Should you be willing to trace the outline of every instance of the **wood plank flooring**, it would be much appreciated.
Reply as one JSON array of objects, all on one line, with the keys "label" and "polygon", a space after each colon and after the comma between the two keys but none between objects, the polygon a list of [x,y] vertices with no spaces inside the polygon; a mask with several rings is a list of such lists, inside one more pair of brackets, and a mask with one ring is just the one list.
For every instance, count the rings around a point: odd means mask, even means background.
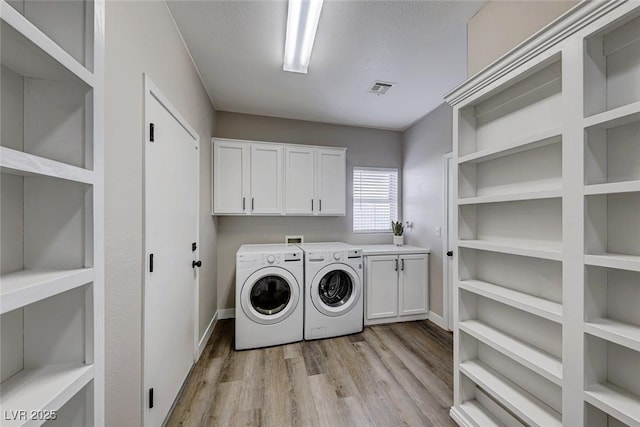
[{"label": "wood plank flooring", "polygon": [[452,400],[452,335],[428,321],[400,323],[368,327],[360,334],[323,340],[303,342],[263,349],[240,351],[233,351],[234,324],[231,319],[218,322],[203,354],[191,373],[167,425],[172,426],[325,426],[329,427],[350,426],[456,426],[448,415]]}]

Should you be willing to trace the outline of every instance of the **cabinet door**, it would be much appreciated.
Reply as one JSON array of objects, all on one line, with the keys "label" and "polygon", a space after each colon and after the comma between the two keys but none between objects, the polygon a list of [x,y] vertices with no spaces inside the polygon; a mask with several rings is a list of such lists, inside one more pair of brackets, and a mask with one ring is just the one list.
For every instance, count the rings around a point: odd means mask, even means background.
[{"label": "cabinet door", "polygon": [[366,315],[367,319],[376,319],[394,317],[398,316],[398,257],[394,255],[392,256],[371,256],[367,257],[366,282]]},{"label": "cabinet door", "polygon": [[346,151],[342,149],[318,149],[317,152],[316,196],[318,201],[318,215],[346,215]]},{"label": "cabinet door", "polygon": [[250,173],[249,170],[249,145],[245,143],[228,141],[214,141],[213,178],[213,208],[214,214],[244,214],[248,213],[248,186]]},{"label": "cabinet door", "polygon": [[400,315],[411,315],[428,313],[428,255],[424,254],[413,254],[411,255],[400,255],[399,295],[400,303]]},{"label": "cabinet door", "polygon": [[282,145],[276,144],[251,144],[251,193],[250,210],[251,214],[255,214],[278,215],[283,213],[283,149]]},{"label": "cabinet door", "polygon": [[318,206],[315,200],[314,190],[315,180],[315,148],[305,147],[286,146],[285,151],[285,214],[296,215],[311,215],[316,211]]}]

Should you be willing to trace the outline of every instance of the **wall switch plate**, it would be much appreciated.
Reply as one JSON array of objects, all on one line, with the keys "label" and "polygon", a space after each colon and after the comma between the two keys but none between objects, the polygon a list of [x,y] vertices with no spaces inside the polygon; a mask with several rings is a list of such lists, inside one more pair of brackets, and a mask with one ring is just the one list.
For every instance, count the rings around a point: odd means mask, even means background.
[{"label": "wall switch plate", "polygon": [[435,236],[440,237],[441,235],[441,228],[442,227],[438,226],[436,227],[435,228]]},{"label": "wall switch plate", "polygon": [[409,230],[411,230],[413,227],[413,223],[409,221],[405,221],[405,228]]}]

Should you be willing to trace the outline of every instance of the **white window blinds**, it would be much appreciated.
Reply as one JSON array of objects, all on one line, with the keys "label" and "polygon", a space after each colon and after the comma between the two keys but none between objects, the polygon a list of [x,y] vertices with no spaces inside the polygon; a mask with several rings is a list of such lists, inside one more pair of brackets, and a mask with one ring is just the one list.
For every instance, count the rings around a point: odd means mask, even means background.
[{"label": "white window blinds", "polygon": [[354,232],[384,232],[391,231],[391,220],[397,220],[398,210],[398,170],[394,168],[379,168],[353,167],[353,222]]}]

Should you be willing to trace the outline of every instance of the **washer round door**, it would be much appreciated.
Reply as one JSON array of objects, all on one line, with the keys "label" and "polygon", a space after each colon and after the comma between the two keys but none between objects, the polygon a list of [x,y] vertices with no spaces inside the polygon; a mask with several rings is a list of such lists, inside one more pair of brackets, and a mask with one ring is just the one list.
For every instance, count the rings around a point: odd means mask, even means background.
[{"label": "washer round door", "polygon": [[277,267],[268,267],[256,271],[245,281],[242,288],[240,301],[244,313],[254,322],[267,325],[279,323],[289,317],[298,305],[300,294],[300,285],[294,276],[287,270]]},{"label": "washer round door", "polygon": [[311,299],[316,309],[325,315],[334,317],[342,315],[350,311],[356,304],[361,293],[361,283],[357,273],[353,268],[345,264],[331,264],[322,268],[315,276],[310,289]]}]

